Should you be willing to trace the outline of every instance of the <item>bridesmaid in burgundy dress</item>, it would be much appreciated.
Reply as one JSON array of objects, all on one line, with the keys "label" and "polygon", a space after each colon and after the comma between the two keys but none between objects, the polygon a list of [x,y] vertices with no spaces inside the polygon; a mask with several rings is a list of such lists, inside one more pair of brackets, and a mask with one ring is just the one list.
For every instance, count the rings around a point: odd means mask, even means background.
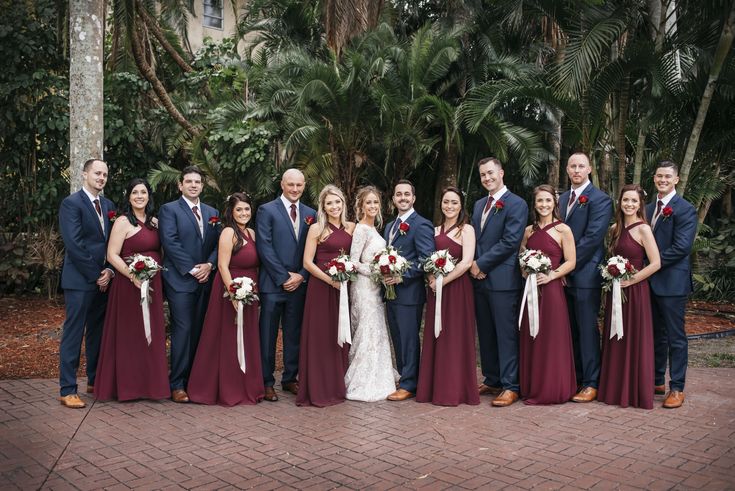
[{"label": "bridesmaid in burgundy dress", "polygon": [[330,276],[325,272],[325,264],[343,252],[349,254],[355,224],[346,220],[346,209],[344,195],[336,186],[328,185],[320,192],[316,225],[309,228],[304,253],[304,267],[311,275],[307,288],[301,333],[299,356],[299,388],[296,400],[296,405],[324,407],[344,402],[347,393],[344,378],[348,365],[349,344],[345,343],[341,349],[337,343],[340,283],[332,281]]},{"label": "bridesmaid in burgundy dress", "polygon": [[536,338],[530,336],[528,310],[526,305],[521,313],[522,318],[520,337],[520,363],[519,370],[521,395],[525,404],[535,405],[567,403],[575,394],[577,389],[570,327],[562,278],[575,268],[576,254],[574,238],[570,228],[558,216],[556,192],[550,185],[540,185],[533,190],[533,225],[527,226],[520,250],[533,249],[543,251],[552,261],[552,271],[547,274],[539,273],[537,277],[539,288],[539,328]]},{"label": "bridesmaid in burgundy dress", "polygon": [[204,404],[230,406],[242,404],[256,404],[264,398],[264,389],[260,359],[259,302],[244,305],[243,320],[245,363],[246,368],[244,374],[239,365],[237,348],[237,301],[233,301],[223,295],[234,278],[245,277],[257,282],[259,261],[255,245],[255,232],[246,226],[253,214],[251,198],[244,193],[236,192],[229,197],[223,219],[225,227],[219,238],[217,272],[210,297],[201,337],[193,363],[188,385],[189,400]]},{"label": "bridesmaid in burgundy dress", "polygon": [[441,313],[442,329],[438,339],[434,333],[436,296],[435,298],[436,279],[430,274],[424,327],[423,344],[416,397],[417,402],[428,402],[443,406],[456,406],[460,404],[478,405],[480,401],[476,383],[477,373],[475,341],[475,328],[473,287],[467,273],[474,258],[475,234],[464,208],[462,192],[457,187],[448,187],[442,191],[441,206],[443,217],[441,225],[435,228],[435,250],[447,249],[457,262],[454,270],[443,278],[442,305]]},{"label": "bridesmaid in burgundy dress", "polygon": [[644,190],[639,186],[630,184],[623,187],[617,204],[616,223],[611,227],[610,254],[626,257],[638,271],[632,278],[620,283],[626,300],[622,303],[623,337],[610,339],[610,327],[612,304],[612,293],[606,296],[605,325],[602,342],[603,346],[598,400],[613,405],[637,407],[647,409],[653,409],[654,383],[654,352],[652,318],[649,287],[647,278],[660,269],[660,256],[651,227],[646,222],[643,205],[644,201]]},{"label": "bridesmaid in burgundy dress", "polygon": [[140,282],[130,274],[125,259],[137,253],[149,256],[161,264],[160,245],[157,228],[157,221],[153,216],[152,193],[147,181],[136,177],[128,185],[125,195],[128,199],[121,215],[114,221],[107,249],[107,259],[117,271],[117,276],[110,287],[94,393],[97,400],[167,399],[170,395],[165,342],[165,329],[163,309],[162,283],[160,273],[155,275],[150,282],[151,292],[150,314],[151,344],[146,341],[141,305]]}]

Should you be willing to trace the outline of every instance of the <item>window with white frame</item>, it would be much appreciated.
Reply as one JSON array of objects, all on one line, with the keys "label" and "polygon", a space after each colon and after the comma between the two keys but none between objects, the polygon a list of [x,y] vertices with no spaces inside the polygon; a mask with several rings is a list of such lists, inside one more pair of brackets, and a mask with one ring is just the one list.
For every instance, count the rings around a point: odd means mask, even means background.
[{"label": "window with white frame", "polygon": [[206,27],[218,29],[223,29],[223,0],[203,0],[203,25]]}]

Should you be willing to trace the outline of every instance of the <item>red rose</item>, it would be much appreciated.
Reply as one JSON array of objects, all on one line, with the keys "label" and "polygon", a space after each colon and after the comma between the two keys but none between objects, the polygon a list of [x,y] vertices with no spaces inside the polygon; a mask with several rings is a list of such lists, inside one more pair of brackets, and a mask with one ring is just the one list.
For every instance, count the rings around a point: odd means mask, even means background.
[{"label": "red rose", "polygon": [[308,225],[309,225],[313,224],[315,220],[313,216],[309,215],[305,217],[304,222]]},{"label": "red rose", "polygon": [[635,269],[631,262],[627,262],[625,266],[625,268],[627,272],[631,272]]},{"label": "red rose", "polygon": [[336,263],[336,267],[337,271],[342,272],[346,271],[345,270],[345,265],[342,263]]},{"label": "red rose", "polygon": [[108,219],[110,222],[114,222],[117,217],[117,215],[116,211],[112,210],[110,211],[108,211],[107,214]]},{"label": "red rose", "polygon": [[377,262],[378,262],[381,256],[382,255],[378,254],[374,257],[374,261]]},{"label": "red rose", "polygon": [[146,267],[145,263],[143,261],[139,261],[134,264],[134,269],[137,271],[143,271]]},{"label": "red rose", "polygon": [[614,265],[609,265],[607,266],[607,270],[610,274],[612,276],[615,278],[619,276],[621,274],[619,270],[616,265],[612,264]]},{"label": "red rose", "polygon": [[395,256],[391,255],[390,255],[388,259],[391,264],[395,264],[397,260]]},{"label": "red rose", "polygon": [[436,267],[441,268],[443,268],[446,264],[446,259],[442,257],[439,257],[435,262]]},{"label": "red rose", "polygon": [[382,274],[386,275],[390,274],[390,270],[389,266],[385,265],[380,267],[380,270]]},{"label": "red rose", "polygon": [[402,222],[399,226],[399,232],[401,235],[405,235],[409,230],[410,229],[410,225],[408,223],[404,222]]},{"label": "red rose", "polygon": [[495,214],[504,209],[505,205],[503,200],[498,200],[495,202],[494,209],[494,214]]},{"label": "red rose", "polygon": [[580,205],[580,206],[584,206],[589,200],[588,196],[584,195],[580,195],[582,196],[579,196],[578,201]]},{"label": "red rose", "polygon": [[235,294],[237,291],[239,287],[239,285],[238,284],[233,282],[233,283],[230,284],[229,288],[228,288],[230,293]]},{"label": "red rose", "polygon": [[667,206],[663,208],[661,213],[663,216],[667,218],[673,215],[673,209],[670,207],[672,206]]}]

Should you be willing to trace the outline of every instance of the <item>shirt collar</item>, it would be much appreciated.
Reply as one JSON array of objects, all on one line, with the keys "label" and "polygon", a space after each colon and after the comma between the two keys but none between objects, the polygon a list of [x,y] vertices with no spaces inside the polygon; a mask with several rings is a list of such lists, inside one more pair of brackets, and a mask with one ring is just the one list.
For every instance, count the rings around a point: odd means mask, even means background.
[{"label": "shirt collar", "polygon": [[194,206],[197,206],[200,211],[201,208],[201,204],[200,200],[196,200],[198,201],[195,203],[191,201],[187,198],[182,195],[182,197],[185,201],[191,210]]},{"label": "shirt collar", "polygon": [[93,204],[95,200],[99,199],[99,196],[96,197],[85,188],[83,186],[82,189],[88,198]]},{"label": "shirt collar", "polygon": [[676,194],[676,190],[674,189],[668,194],[662,198],[659,199],[657,195],[657,202],[658,200],[662,201],[663,205],[663,206],[667,206],[668,204],[673,198]]},{"label": "shirt collar", "polygon": [[591,182],[588,178],[584,183],[579,186],[580,187],[574,188],[572,185],[571,191],[575,192],[575,197],[579,197],[589,185]]},{"label": "shirt collar", "polygon": [[286,210],[290,213],[291,208],[291,204],[295,204],[297,212],[298,212],[299,208],[299,200],[295,203],[291,203],[282,193],[280,197],[282,202],[286,208]]},{"label": "shirt collar", "polygon": [[507,186],[504,185],[501,189],[494,194],[492,196],[495,202],[500,201],[502,197],[508,190]]},{"label": "shirt collar", "polygon": [[412,206],[412,208],[403,214],[398,216],[398,217],[401,221],[402,222],[406,222],[410,216],[414,213],[414,209]]}]

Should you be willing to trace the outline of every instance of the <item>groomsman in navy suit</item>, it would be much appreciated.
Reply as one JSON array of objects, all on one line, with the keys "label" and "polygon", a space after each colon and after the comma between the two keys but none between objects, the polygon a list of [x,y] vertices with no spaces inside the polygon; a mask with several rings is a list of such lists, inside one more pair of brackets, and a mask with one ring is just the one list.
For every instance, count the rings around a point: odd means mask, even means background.
[{"label": "groomsman in navy suit", "polygon": [[649,279],[651,291],[652,315],[654,330],[655,364],[655,391],[659,394],[665,393],[665,375],[668,360],[670,375],[670,391],[664,400],[663,408],[678,408],[684,403],[684,389],[688,358],[688,344],[684,326],[685,322],[685,307],[692,288],[690,257],[697,230],[697,214],[694,206],[676,194],[675,186],[679,181],[678,166],[670,161],[663,161],[658,164],[653,180],[658,192],[656,201],[647,205],[647,217],[653,228],[655,239],[661,255],[661,269]]},{"label": "groomsman in navy suit", "polygon": [[282,176],[281,185],[282,193],[278,198],[259,207],[256,220],[258,238],[256,246],[261,263],[259,274],[261,358],[265,390],[265,400],[273,402],[279,400],[274,388],[275,381],[274,377],[278,328],[282,327],[284,369],[281,381],[282,388],[295,395],[298,391],[299,344],[308,273],[303,267],[303,255],[308,228],[316,219],[316,211],[300,202],[305,186],[305,176],[297,169],[288,169]]},{"label": "groomsman in navy suit", "polygon": [[108,177],[108,168],[104,160],[90,159],[84,163],[82,175],[83,179],[82,189],[63,200],[59,211],[59,225],[65,248],[61,285],[64,291],[66,313],[60,346],[60,403],[69,408],[83,408],[86,404],[78,397],[76,376],[79,365],[82,338],[85,338],[85,351],[87,363],[87,392],[92,394],[94,384],[107,299],[107,290],[114,274],[106,261],[106,248],[111,226],[107,213],[115,209],[112,202],[101,195]]},{"label": "groomsman in navy suit", "polygon": [[182,403],[189,402],[186,386],[201,332],[211,289],[211,278],[214,267],[217,263],[217,247],[219,235],[217,221],[209,221],[214,217],[218,217],[218,211],[199,200],[204,184],[204,175],[198,167],[190,166],[182,170],[179,185],[181,196],[178,200],[164,204],[159,211],[159,235],[164,254],[163,283],[171,317],[171,360],[170,383],[173,401]]},{"label": "groomsman in navy suit", "polygon": [[504,172],[501,161],[492,157],[479,160],[478,167],[481,183],[489,194],[475,202],[472,219],[477,236],[475,259],[469,272],[475,280],[474,284],[477,328],[480,348],[481,366],[484,379],[478,388],[480,393],[496,395],[491,405],[498,407],[509,406],[519,399],[518,360],[519,341],[518,333],[519,297],[523,286],[518,259],[519,249],[528,219],[528,206],[523,199],[509,191],[504,182]]},{"label": "groomsman in navy suit", "polygon": [[572,230],[575,240],[577,265],[574,271],[567,276],[567,284],[565,289],[574,346],[577,383],[582,389],[571,399],[576,402],[589,402],[596,399],[600,372],[600,342],[598,326],[598,315],[600,307],[602,279],[598,266],[604,261],[605,253],[604,242],[613,212],[612,201],[608,195],[594,186],[589,178],[592,169],[588,158],[584,153],[578,152],[568,157],[567,172],[572,188],[561,195],[559,201],[559,212],[563,220]]},{"label": "groomsman in navy suit", "polygon": [[396,299],[387,302],[387,317],[395,353],[397,367],[400,377],[398,389],[386,398],[392,401],[401,401],[415,396],[418,376],[420,353],[419,332],[426,298],[423,268],[420,261],[428,256],[435,250],[434,237],[434,228],[431,222],[417,213],[413,207],[416,198],[414,185],[409,180],[399,180],[394,189],[393,201],[398,213],[397,218],[386,226],[384,237],[387,243],[395,247],[403,257],[412,263],[410,269],[400,278],[390,278],[385,283],[395,285]]}]

